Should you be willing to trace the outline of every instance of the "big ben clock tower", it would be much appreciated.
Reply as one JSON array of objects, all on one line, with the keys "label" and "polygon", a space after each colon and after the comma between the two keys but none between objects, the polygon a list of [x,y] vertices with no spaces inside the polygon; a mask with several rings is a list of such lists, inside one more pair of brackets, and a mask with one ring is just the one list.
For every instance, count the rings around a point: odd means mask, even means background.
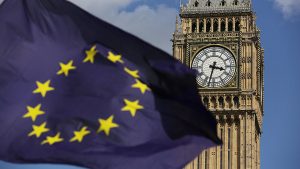
[{"label": "big ben clock tower", "polygon": [[187,4],[181,5],[180,10],[180,19],[176,21],[176,29],[173,39],[173,55],[179,60],[198,72],[197,80],[200,94],[203,102],[207,107],[215,116],[218,122],[218,135],[223,141],[223,145],[207,150],[200,155],[193,161],[184,168],[187,169],[260,169],[260,141],[262,129],[263,105],[264,98],[263,75],[264,49],[263,51],[260,41],[260,32],[256,24],[256,16],[252,9],[252,4],[251,0],[189,0]]}]

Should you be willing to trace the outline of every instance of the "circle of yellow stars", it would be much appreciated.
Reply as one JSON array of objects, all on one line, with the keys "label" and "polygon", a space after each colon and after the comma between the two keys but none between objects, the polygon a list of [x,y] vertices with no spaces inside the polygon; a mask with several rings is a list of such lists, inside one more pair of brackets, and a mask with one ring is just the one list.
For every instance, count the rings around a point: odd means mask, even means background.
[{"label": "circle of yellow stars", "polygon": [[[129,75],[135,79],[135,83],[131,85],[131,88],[138,90],[144,95],[147,91],[151,91],[149,87],[144,83],[139,80],[140,76],[138,70],[132,70],[125,66],[124,65],[125,62],[122,59],[122,55],[117,55],[112,52],[108,52],[107,59],[113,63],[123,65],[124,71]],[[99,127],[97,133],[103,132],[106,136],[109,136],[112,129],[120,127],[114,120],[114,115],[112,115],[106,119],[100,118],[98,119]],[[138,111],[144,109],[144,106],[141,105],[139,100],[130,100],[124,97],[123,101],[124,105],[121,109],[122,112],[128,112],[134,118]],[[42,105],[41,103],[34,106],[27,106],[27,113],[23,114],[23,118],[30,119],[34,123],[36,122],[37,118],[47,113],[42,109]],[[36,88],[33,92],[33,94],[40,94],[44,99],[48,93],[55,91],[55,88],[51,84],[51,79],[43,82],[36,81]],[[39,138],[43,135],[51,131],[47,126],[47,122],[44,122],[40,124],[32,124],[32,131],[28,135],[28,137],[34,137]],[[63,76],[67,78],[71,72],[77,69],[74,65],[74,61],[71,60],[66,63],[59,63],[60,68],[56,74],[59,76]],[[87,126],[83,126],[80,130],[72,132],[74,136],[67,141],[72,142],[82,143],[85,137],[91,133]],[[65,138],[62,137],[60,131],[54,135],[50,136],[48,135],[41,143],[41,145],[46,145],[44,144],[53,145],[65,141]],[[96,44],[89,49],[90,50],[85,51],[86,55],[82,63],[87,63],[94,64],[98,53]]]}]

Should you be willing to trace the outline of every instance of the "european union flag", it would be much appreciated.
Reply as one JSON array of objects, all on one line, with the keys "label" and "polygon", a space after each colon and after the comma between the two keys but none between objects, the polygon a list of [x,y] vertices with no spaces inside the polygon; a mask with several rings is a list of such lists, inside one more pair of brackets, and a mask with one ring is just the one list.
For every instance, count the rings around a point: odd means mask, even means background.
[{"label": "european union flag", "polygon": [[201,102],[195,80],[195,72],[180,63],[164,52],[131,35],[96,18],[68,2],[64,0],[6,0],[0,8],[0,159],[5,161],[19,163],[65,163],[97,169],[180,169],[195,157],[203,150],[220,142],[216,133],[216,123],[213,117],[204,107]]}]

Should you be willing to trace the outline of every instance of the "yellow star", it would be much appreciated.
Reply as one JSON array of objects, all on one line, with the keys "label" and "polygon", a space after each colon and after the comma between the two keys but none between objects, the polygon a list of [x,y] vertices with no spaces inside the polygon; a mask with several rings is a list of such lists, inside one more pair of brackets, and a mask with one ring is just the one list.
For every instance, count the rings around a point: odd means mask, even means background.
[{"label": "yellow star", "polygon": [[145,84],[136,79],[136,83],[132,85],[132,88],[136,88],[140,89],[140,90],[142,93],[143,95],[146,91],[150,91],[150,88]]},{"label": "yellow star", "polygon": [[99,119],[100,126],[97,132],[97,133],[101,133],[99,132],[104,131],[107,136],[109,136],[110,132],[110,131],[112,128],[116,128],[120,126],[119,125],[113,122],[114,115],[113,117],[113,115],[111,116],[107,119],[106,120],[104,119]]},{"label": "yellow star", "polygon": [[35,135],[38,139],[43,133],[45,133],[49,131],[49,130],[50,129],[46,128],[46,124],[48,123],[45,122],[39,126],[33,125],[32,128],[33,126],[33,131],[27,135],[30,137]]},{"label": "yellow star", "polygon": [[124,63],[124,62],[121,58],[123,57],[120,55],[116,55],[111,52],[109,52],[108,58],[111,62],[116,63],[117,62]]},{"label": "yellow star", "polygon": [[76,68],[77,67],[73,66],[73,60],[69,61],[67,64],[61,63],[59,63],[61,68],[57,73],[57,75],[65,74],[63,75],[68,76],[70,70],[75,70]]},{"label": "yellow star", "polygon": [[139,73],[138,75],[139,71],[137,70],[133,71],[129,69],[126,67],[124,68],[125,72],[126,72],[130,75],[135,78],[140,78]]},{"label": "yellow star", "polygon": [[83,127],[80,131],[76,131],[74,132],[74,136],[75,137],[71,138],[70,142],[79,141],[77,142],[82,142],[83,138],[87,135],[91,133],[91,132],[87,130],[87,127]]},{"label": "yellow star", "polygon": [[37,104],[37,106],[33,108],[34,107],[27,106],[27,108],[28,112],[22,117],[24,118],[28,118],[30,117],[34,123],[35,121],[36,120],[38,116],[45,114],[45,112],[41,110],[40,111],[41,105],[40,103],[38,106]]},{"label": "yellow star", "polygon": [[56,143],[62,142],[63,140],[64,139],[60,137],[60,133],[57,133],[56,135],[52,137],[49,136],[45,139],[47,140],[45,140],[41,143],[42,145],[47,144],[52,145]]},{"label": "yellow star", "polygon": [[47,93],[47,92],[55,90],[54,89],[54,88],[50,86],[50,82],[52,81],[49,80],[44,83],[42,83],[38,81],[36,83],[38,88],[32,92],[35,93],[33,94],[39,93],[43,96],[41,97],[45,97]]},{"label": "yellow star", "polygon": [[131,114],[133,118],[136,114],[137,110],[140,110],[145,108],[141,105],[139,105],[139,101],[138,100],[134,101],[130,101],[126,99],[124,99],[124,101],[125,103],[127,105],[122,108],[122,111],[129,111]]},{"label": "yellow star", "polygon": [[98,52],[96,49],[96,45],[94,45],[91,49],[86,51],[86,57],[83,62],[86,63],[87,62],[94,63],[95,57]]}]

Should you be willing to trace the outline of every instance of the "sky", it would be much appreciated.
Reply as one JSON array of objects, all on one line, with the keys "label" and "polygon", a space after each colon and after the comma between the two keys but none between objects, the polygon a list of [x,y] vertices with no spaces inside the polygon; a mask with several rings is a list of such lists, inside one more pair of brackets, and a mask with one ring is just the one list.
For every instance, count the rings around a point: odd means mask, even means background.
[{"label": "sky", "polygon": [[[299,169],[300,151],[300,111],[299,107],[300,81],[299,75],[300,69],[300,41],[300,0],[253,0],[254,8],[257,15],[257,23],[262,33],[261,35],[262,45],[265,50],[265,110],[261,148],[261,169]],[[175,20],[179,7],[179,0],[70,0],[98,17],[103,19],[131,33],[168,52],[171,53],[171,44],[170,40],[175,28]],[[63,165],[16,165],[3,162],[0,162],[0,169],[83,169],[75,167]]]}]

